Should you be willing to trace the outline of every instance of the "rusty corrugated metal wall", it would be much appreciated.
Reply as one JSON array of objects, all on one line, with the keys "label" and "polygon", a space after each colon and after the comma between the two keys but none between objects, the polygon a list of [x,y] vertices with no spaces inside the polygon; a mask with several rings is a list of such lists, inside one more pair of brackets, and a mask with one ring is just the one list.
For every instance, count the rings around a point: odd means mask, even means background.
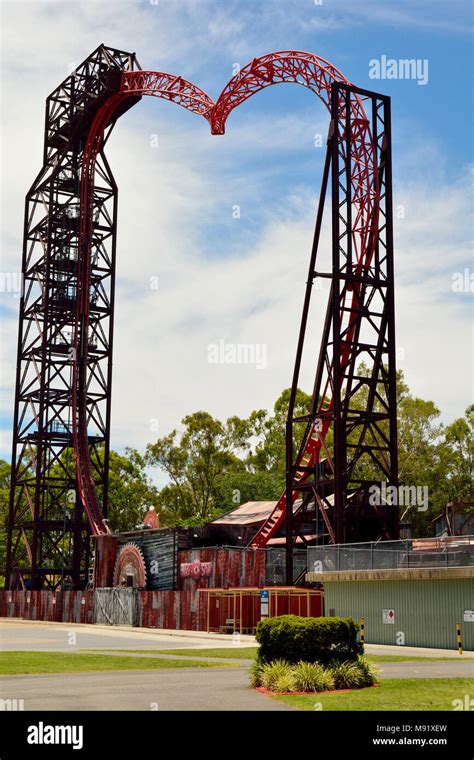
[{"label": "rusty corrugated metal wall", "polygon": [[[222,547],[180,551],[175,553],[177,565],[175,572],[178,579],[180,590],[154,590],[137,592],[137,611],[134,619],[137,626],[168,629],[207,630],[207,595],[198,589],[220,587],[263,587],[265,583],[265,551]],[[62,592],[40,591],[0,591],[0,617],[14,617],[55,622],[86,623],[108,623],[104,610],[107,594],[112,595],[113,589],[97,589],[104,597],[102,606],[98,602],[93,591],[66,591]],[[179,570],[181,563],[197,562],[211,562],[212,571],[210,576],[179,578]]]},{"label": "rusty corrugated metal wall", "polygon": [[195,591],[181,591],[177,592],[169,591],[142,591],[138,593],[140,598],[138,624],[142,627],[182,630],[206,630],[207,624],[207,594]]},{"label": "rusty corrugated metal wall", "polygon": [[0,617],[15,618],[22,618],[32,620],[44,620],[54,622],[89,623],[94,623],[93,602],[93,591],[66,591],[62,592],[42,591],[0,591]]},{"label": "rusty corrugated metal wall", "polygon": [[[265,550],[244,549],[224,547],[217,548],[202,548],[178,551],[178,566],[179,588],[190,591],[199,588],[264,587],[265,583],[266,561],[266,554]],[[197,578],[192,577],[180,578],[180,565],[186,563],[197,562],[210,562],[212,566],[212,572],[210,576]]]},{"label": "rusty corrugated metal wall", "polygon": [[[100,589],[95,591],[64,591],[61,599],[61,592],[43,591],[0,591],[0,617],[75,623],[109,623],[106,616],[97,612],[103,608],[104,600],[102,606],[98,604],[97,594],[107,595],[117,591],[116,589]],[[196,590],[190,591],[138,591],[131,589],[123,589],[127,593],[135,593],[137,597],[136,625],[143,627],[192,630],[206,630],[207,622],[207,595]]]}]

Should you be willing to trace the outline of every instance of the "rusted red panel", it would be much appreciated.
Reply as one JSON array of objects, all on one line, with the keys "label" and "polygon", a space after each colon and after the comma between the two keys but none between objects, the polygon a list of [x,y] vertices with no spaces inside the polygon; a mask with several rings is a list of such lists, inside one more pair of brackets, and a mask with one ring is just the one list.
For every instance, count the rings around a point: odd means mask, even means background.
[{"label": "rusted red panel", "polygon": [[[190,591],[200,588],[261,587],[265,586],[265,554],[264,550],[221,548],[215,548],[184,550],[178,552],[179,589]],[[211,563],[212,571],[210,576],[194,576],[183,578],[179,575],[181,564],[197,563]]]},{"label": "rusted red panel", "polygon": [[113,586],[113,578],[114,570],[117,554],[118,539],[111,535],[101,535],[99,536],[94,536],[94,586],[98,588],[104,588]]},{"label": "rusted red panel", "polygon": [[63,592],[62,611],[62,618],[63,622],[80,623],[94,623],[93,604],[93,591],[72,591],[68,590]]},{"label": "rusted red panel", "polygon": [[[207,607],[210,603],[209,620],[211,629],[218,630],[224,626],[227,619],[234,617],[231,598],[209,601],[207,593],[195,589],[179,591],[139,591],[139,611],[138,626],[145,627],[178,630],[207,630]],[[13,617],[54,622],[61,620],[67,623],[94,623],[94,591],[67,591],[55,593],[50,591],[0,591],[0,609],[2,617]],[[213,558],[218,566],[220,561],[229,570],[231,581],[241,574],[243,562],[247,576],[260,578],[265,565],[254,551],[254,560],[240,553],[227,553]],[[316,616],[322,615],[322,596],[303,594],[300,598],[285,596],[279,597],[277,614],[288,613]],[[260,601],[258,596],[245,597],[242,602],[242,628],[253,628],[260,616]],[[216,550],[205,550],[210,553]]]},{"label": "rusted red panel", "polygon": [[202,594],[197,590],[191,591],[145,591],[139,592],[139,600],[140,604],[139,621],[139,626],[176,630],[180,629],[187,630],[206,630],[207,624],[207,601],[206,594]]},{"label": "rusted red panel", "polygon": [[25,619],[50,621],[51,622],[94,623],[93,611],[93,591],[66,591],[62,592],[42,591],[0,591],[0,608],[2,617],[17,617]]}]

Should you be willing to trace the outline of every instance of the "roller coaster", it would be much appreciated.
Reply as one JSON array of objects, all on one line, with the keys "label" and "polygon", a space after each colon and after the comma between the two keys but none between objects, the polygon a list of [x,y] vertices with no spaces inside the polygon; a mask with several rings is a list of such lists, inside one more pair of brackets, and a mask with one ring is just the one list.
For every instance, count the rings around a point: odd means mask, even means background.
[{"label": "roller coaster", "polygon": [[[296,83],[309,89],[323,101],[330,114],[326,154],[297,347],[286,428],[286,487],[274,510],[250,544],[259,549],[284,528],[286,533],[287,583],[293,583],[292,554],[303,516],[309,509],[314,510],[318,542],[334,542],[398,538],[398,510],[382,505],[370,505],[367,496],[371,483],[398,485],[397,442],[390,100],[386,96],[355,87],[330,62],[308,52],[280,51],[254,59],[229,81],[216,101],[195,85],[179,76],[141,69],[136,55],[101,45],[47,98],[43,166],[26,197],[22,270],[24,287],[20,308],[7,556],[7,588],[49,588],[66,575],[76,589],[84,586],[90,551],[90,535],[106,535],[109,462],[117,210],[117,188],[104,151],[117,119],[147,95],[171,101],[207,120],[213,135],[223,135],[230,112],[259,91],[279,83]],[[319,277],[329,279],[330,287],[310,409],[306,415],[295,416],[295,403],[314,282]],[[317,271],[316,264],[326,197],[330,184],[332,255],[330,271]]]}]

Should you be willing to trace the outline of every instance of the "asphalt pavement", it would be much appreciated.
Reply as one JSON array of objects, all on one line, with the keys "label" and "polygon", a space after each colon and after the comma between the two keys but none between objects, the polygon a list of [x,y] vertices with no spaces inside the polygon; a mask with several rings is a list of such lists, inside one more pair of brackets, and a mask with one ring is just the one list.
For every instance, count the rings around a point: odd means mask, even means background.
[{"label": "asphalt pavement", "polygon": [[292,709],[280,702],[249,687],[248,670],[246,666],[237,668],[190,669],[145,671],[130,671],[68,674],[3,676],[0,680],[0,689],[3,698],[23,700],[24,711],[38,710],[45,711],[72,710],[131,710],[135,711],[158,710],[186,711],[191,710],[242,711],[287,711]]},{"label": "asphalt pavement", "polygon": [[[140,660],[159,655],[136,652],[137,670],[129,671],[1,676],[0,681],[0,698],[23,700],[24,710],[153,710],[212,710],[233,711],[286,710],[293,709],[248,687],[248,660],[234,660],[236,666],[231,668],[185,668],[162,670],[140,670]],[[85,649],[99,649],[105,657],[119,657],[118,649],[149,650],[168,650],[166,657],[198,659],[202,648],[234,648],[253,646],[255,637],[243,636],[239,639],[231,636],[210,635],[200,632],[188,632],[62,624],[2,619],[0,623],[0,650],[79,652]],[[472,678],[474,683],[474,659],[471,652],[461,656],[454,652],[403,647],[384,647],[380,645],[365,645],[368,653],[424,656],[426,660],[414,662],[381,662],[379,666],[381,678]],[[190,653],[184,656],[172,654],[175,649],[186,649]],[[451,657],[445,661],[436,661],[433,657]]]}]

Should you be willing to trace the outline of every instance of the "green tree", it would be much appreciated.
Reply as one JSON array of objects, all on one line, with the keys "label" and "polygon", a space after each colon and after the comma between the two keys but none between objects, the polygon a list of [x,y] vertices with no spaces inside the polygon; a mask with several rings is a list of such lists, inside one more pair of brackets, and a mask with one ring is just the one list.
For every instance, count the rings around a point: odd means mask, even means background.
[{"label": "green tree", "polygon": [[233,417],[226,426],[206,412],[197,412],[182,419],[184,430],[181,436],[174,430],[168,435],[147,446],[146,460],[149,465],[158,467],[167,474],[171,482],[167,489],[163,489],[160,496],[160,507],[165,519],[188,520],[194,524],[212,517],[219,506],[216,499],[217,484],[220,476],[229,469],[241,467],[242,463],[236,452],[247,445],[241,421]]},{"label": "green tree", "polygon": [[126,531],[135,529],[141,525],[148,509],[153,506],[157,509],[159,503],[157,490],[146,473],[145,458],[134,449],[128,447],[123,455],[113,451],[110,452],[108,519],[109,527],[115,531]]},{"label": "green tree", "polygon": [[276,501],[280,496],[284,487],[284,477],[276,473],[264,471],[250,472],[244,469],[227,472],[220,476],[216,485],[216,499],[222,512],[228,511],[237,506],[248,501]]},{"label": "green tree", "polygon": [[[254,448],[250,450],[245,460],[245,468],[252,472],[270,472],[279,478],[283,488],[285,480],[286,466],[286,423],[288,406],[291,393],[290,389],[285,389],[275,402],[272,414],[265,410],[257,410],[251,413],[247,420],[242,421],[243,429],[247,428],[249,434],[256,442]],[[312,397],[298,389],[295,404],[295,416],[300,416],[308,413]],[[294,439],[293,443],[295,454],[297,453],[306,425],[302,423],[295,423],[294,428]]]},{"label": "green tree", "polygon": [[465,416],[457,419],[444,428],[442,440],[438,448],[438,454],[439,468],[444,477],[437,480],[439,499],[443,506],[452,501],[474,501],[474,405],[470,405],[465,412]]}]

